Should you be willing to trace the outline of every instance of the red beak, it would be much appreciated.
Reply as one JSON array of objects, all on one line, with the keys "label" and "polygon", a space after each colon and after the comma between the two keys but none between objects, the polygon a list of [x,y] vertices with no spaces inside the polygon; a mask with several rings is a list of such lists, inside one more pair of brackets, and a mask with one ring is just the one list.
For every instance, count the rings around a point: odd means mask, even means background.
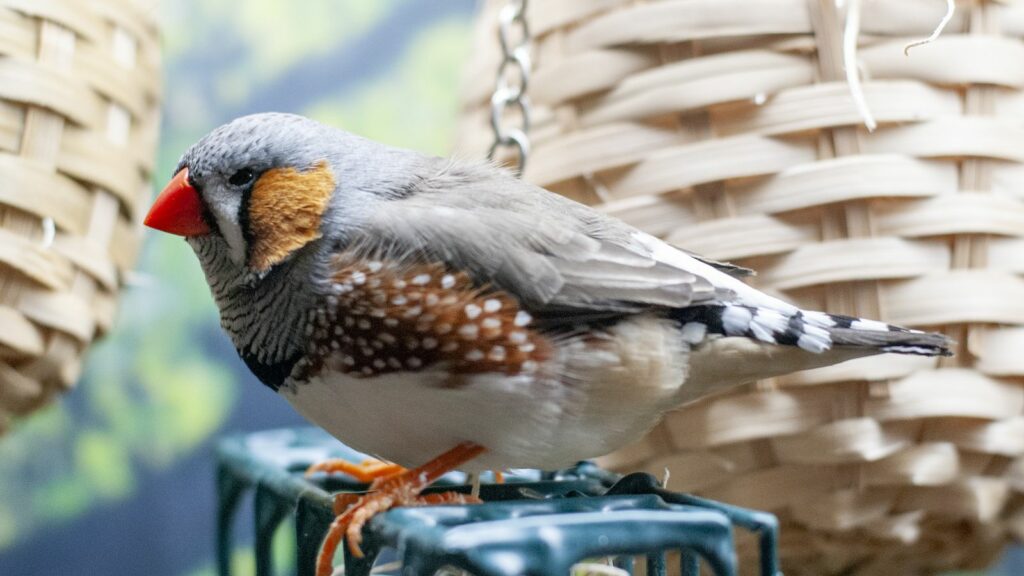
[{"label": "red beak", "polygon": [[145,219],[144,224],[151,228],[172,234],[183,236],[201,236],[209,233],[210,229],[203,215],[203,204],[198,192],[188,181],[188,168],[184,168],[176,174],[155,201]]}]

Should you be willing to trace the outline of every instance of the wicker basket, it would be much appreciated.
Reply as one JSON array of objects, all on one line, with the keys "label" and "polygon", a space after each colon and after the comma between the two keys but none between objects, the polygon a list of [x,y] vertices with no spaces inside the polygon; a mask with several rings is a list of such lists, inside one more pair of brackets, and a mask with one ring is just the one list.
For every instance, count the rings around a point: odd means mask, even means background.
[{"label": "wicker basket", "polygon": [[154,0],[0,0],[0,431],[12,416],[28,413],[73,384],[79,375],[83,351],[112,323],[120,281],[133,262],[140,243],[140,211],[148,194],[158,130],[159,49]]},{"label": "wicker basket", "polygon": [[[757,269],[756,286],[810,308],[882,318],[890,322],[945,331],[960,342],[957,358],[942,361],[908,357],[877,357],[758,383],[672,412],[645,440],[605,459],[617,469],[671,470],[671,487],[777,513],[782,518],[786,574],[912,574],[988,564],[1010,538],[1024,535],[1024,247],[1024,2],[963,1],[939,40],[903,55],[904,43],[928,35],[944,15],[942,0],[863,0],[857,54],[866,102],[880,125],[873,134],[864,129],[843,68],[845,13],[831,0],[549,0],[529,3],[528,19],[534,32],[533,149],[524,177],[560,193],[593,205],[687,249]],[[487,102],[499,58],[493,27],[500,1],[490,1],[482,12],[466,86],[459,149],[478,154],[490,145]]]}]

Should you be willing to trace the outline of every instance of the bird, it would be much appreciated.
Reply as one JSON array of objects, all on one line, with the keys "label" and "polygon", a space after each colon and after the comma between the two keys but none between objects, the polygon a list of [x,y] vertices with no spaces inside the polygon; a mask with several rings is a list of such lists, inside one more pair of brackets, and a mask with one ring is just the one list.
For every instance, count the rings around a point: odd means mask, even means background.
[{"label": "bird", "polygon": [[183,237],[196,254],[219,311],[221,326],[252,373],[309,420],[350,446],[385,461],[366,495],[338,497],[335,520],[321,549],[317,573],[330,574],[334,549],[347,537],[349,552],[359,556],[362,526],[375,514],[392,507],[476,501],[456,494],[419,495],[426,485],[449,470],[554,469],[603,455],[639,439],[670,409],[743,383],[877,354],[950,355],[953,343],[943,335],[894,326],[879,321],[803,309],[745,283],[749,270],[688,253],[609,215],[529,183],[491,163],[438,157],[392,147],[289,113],[261,113],[238,118],[214,130],[187,149],[144,221],[149,227]]}]

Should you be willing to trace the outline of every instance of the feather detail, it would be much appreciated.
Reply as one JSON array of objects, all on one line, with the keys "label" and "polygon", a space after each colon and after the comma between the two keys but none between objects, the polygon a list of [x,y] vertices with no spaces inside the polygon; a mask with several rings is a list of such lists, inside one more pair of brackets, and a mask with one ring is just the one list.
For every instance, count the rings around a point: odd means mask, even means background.
[{"label": "feather detail", "polygon": [[[508,174],[488,167],[448,164],[443,169],[421,181],[414,194],[382,203],[359,232],[366,243],[386,243],[397,251],[439,261],[469,274],[479,285],[490,285],[514,295],[526,306],[542,315],[547,305],[564,312],[577,309],[580,316],[591,316],[595,310],[641,310],[649,306],[681,307],[700,302],[712,302],[729,291],[699,272],[655,259],[650,248],[635,237],[635,229],[622,222],[528,184]],[[724,275],[705,265],[712,273]]]},{"label": "feather detail", "polygon": [[327,161],[321,161],[307,171],[299,171],[293,168],[277,168],[266,171],[255,183],[243,208],[243,227],[250,241],[248,260],[249,266],[258,271],[265,271],[282,261],[295,251],[321,236],[320,225],[322,216],[335,189],[335,179]]},{"label": "feather detail", "polygon": [[335,256],[331,295],[327,297],[322,314],[317,314],[308,353],[300,363],[298,380],[304,380],[324,369],[363,377],[403,371],[417,372],[441,363],[453,374],[496,372],[514,374],[535,372],[551,354],[551,342],[532,327],[532,316],[521,308],[515,299],[499,291],[477,287],[465,273],[451,271],[441,264],[407,264],[385,260],[364,260],[347,253]]},{"label": "feather detail", "polygon": [[675,312],[673,316],[680,324],[684,334],[704,333],[706,337],[745,337],[762,343],[795,346],[812,353],[821,354],[835,347],[863,348],[874,353],[895,353],[931,356],[949,356],[952,342],[942,334],[922,332],[867,319],[816,312],[797,311],[791,314],[785,314],[773,309],[735,304],[688,307]]}]

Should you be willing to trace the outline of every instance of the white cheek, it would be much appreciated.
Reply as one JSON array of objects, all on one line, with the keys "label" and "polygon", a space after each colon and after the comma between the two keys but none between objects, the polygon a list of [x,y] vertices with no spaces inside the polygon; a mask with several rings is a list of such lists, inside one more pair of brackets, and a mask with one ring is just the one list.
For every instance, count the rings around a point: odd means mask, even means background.
[{"label": "white cheek", "polygon": [[241,202],[241,198],[238,194],[230,193],[215,192],[210,195],[210,209],[229,248],[229,256],[234,263],[240,266],[245,263],[246,253],[246,244],[237,218]]}]

